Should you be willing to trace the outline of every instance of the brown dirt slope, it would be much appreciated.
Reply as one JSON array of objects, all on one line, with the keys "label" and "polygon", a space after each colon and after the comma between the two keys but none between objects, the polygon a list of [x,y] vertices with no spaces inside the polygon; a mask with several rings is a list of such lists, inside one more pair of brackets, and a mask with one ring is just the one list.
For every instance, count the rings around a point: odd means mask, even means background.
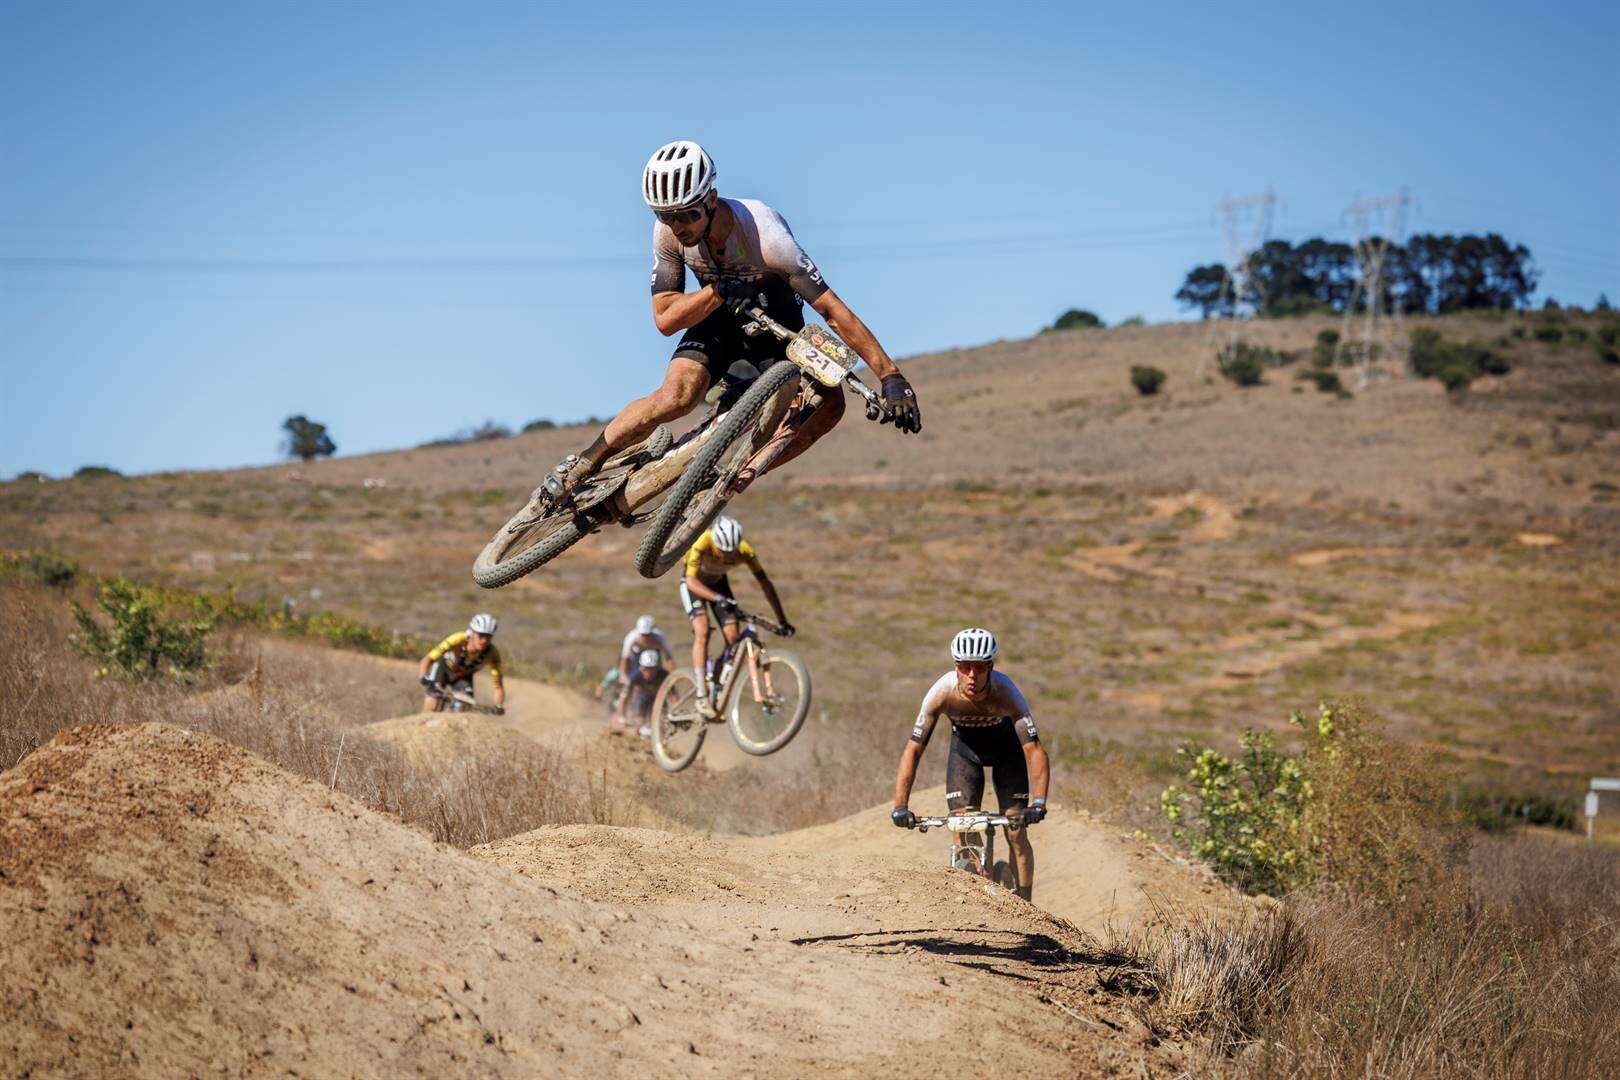
[{"label": "brown dirt slope", "polygon": [[1150,1041],[1100,979],[1121,966],[1070,925],[947,872],[628,830],[587,827],[549,828],[502,842],[478,857],[454,850],[217,740],[166,725],[81,728],[65,733],[0,778],[0,920],[7,926],[0,1056],[17,1075],[180,1074],[741,1075],[980,1072],[986,1060],[1020,1072],[1048,1071],[1056,1053],[1070,1074],[1187,1068],[1185,1048]]}]

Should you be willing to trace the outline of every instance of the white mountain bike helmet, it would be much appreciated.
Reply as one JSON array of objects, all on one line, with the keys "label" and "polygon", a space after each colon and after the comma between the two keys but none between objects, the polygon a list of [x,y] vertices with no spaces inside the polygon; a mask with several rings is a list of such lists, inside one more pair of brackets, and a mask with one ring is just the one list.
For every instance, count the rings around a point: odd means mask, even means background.
[{"label": "white mountain bike helmet", "polygon": [[679,210],[694,206],[712,190],[717,172],[712,160],[698,143],[687,140],[678,140],[659,147],[644,167],[643,192],[645,203],[655,212]]},{"label": "white mountain bike helmet", "polygon": [[639,666],[645,668],[656,668],[661,666],[661,654],[658,650],[652,649],[648,649],[640,652],[638,659]]},{"label": "white mountain bike helmet", "polygon": [[635,632],[640,635],[647,635],[652,633],[656,630],[656,625],[654,617],[650,615],[643,615],[638,617],[635,623]]},{"label": "white mountain bike helmet", "polygon": [[981,628],[969,628],[961,631],[954,637],[951,646],[952,659],[958,662],[992,662],[997,653],[997,642],[995,636],[988,630]]},{"label": "white mountain bike helmet", "polygon": [[492,637],[495,633],[498,624],[496,619],[493,615],[486,613],[478,613],[473,616],[468,625],[468,631]]},{"label": "white mountain bike helmet", "polygon": [[721,552],[730,553],[737,551],[742,539],[742,528],[736,520],[728,516],[720,516],[714,522],[710,530],[715,547]]}]

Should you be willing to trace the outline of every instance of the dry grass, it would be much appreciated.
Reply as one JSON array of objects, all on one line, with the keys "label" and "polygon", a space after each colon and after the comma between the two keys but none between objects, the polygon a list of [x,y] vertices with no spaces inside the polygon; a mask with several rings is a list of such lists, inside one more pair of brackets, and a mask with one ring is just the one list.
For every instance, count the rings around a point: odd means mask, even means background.
[{"label": "dry grass", "polygon": [[226,640],[217,670],[195,687],[173,682],[134,683],[117,678],[100,679],[69,648],[70,622],[62,596],[15,580],[0,582],[0,683],[0,763],[11,767],[60,731],[85,724],[180,723],[244,747],[283,768],[326,785],[459,847],[489,842],[549,823],[614,823],[616,811],[607,793],[547,750],[524,756],[490,755],[433,766],[414,763],[399,750],[356,729],[356,717],[342,711],[384,689],[338,675],[331,662],[305,650],[240,636]]},{"label": "dry grass", "polygon": [[1141,957],[1151,992],[1139,1004],[1142,1021],[1158,1031],[1197,1032],[1210,1038],[1210,1069],[1257,1076],[1496,1077],[1609,1077],[1620,1074],[1620,939],[1620,861],[1614,855],[1524,838],[1478,842],[1469,861],[1435,879],[1421,906],[1394,906],[1352,901],[1331,891],[1299,896],[1233,923],[1181,913],[1118,947]]}]

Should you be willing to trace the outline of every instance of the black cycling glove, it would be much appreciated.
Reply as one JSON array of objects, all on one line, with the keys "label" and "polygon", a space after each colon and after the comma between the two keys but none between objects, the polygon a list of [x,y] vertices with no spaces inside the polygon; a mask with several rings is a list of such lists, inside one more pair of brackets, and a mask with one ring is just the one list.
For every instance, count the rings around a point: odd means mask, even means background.
[{"label": "black cycling glove", "polygon": [[883,378],[881,382],[882,396],[886,405],[890,408],[893,420],[898,430],[908,433],[920,432],[922,424],[915,392],[902,374],[894,373]]},{"label": "black cycling glove", "polygon": [[891,812],[891,819],[894,825],[903,828],[914,828],[917,820],[915,815],[908,807],[896,807]]},{"label": "black cycling glove", "polygon": [[750,308],[764,306],[763,297],[759,291],[758,283],[729,279],[723,279],[716,284],[716,288],[722,300],[724,306],[735,314],[742,315]]},{"label": "black cycling glove", "polygon": [[421,674],[419,681],[424,686],[430,686],[434,685],[434,680],[432,674]]},{"label": "black cycling glove", "polygon": [[1025,826],[1042,822],[1048,811],[1044,801],[1032,801],[1022,814],[1022,822]]},{"label": "black cycling glove", "polygon": [[784,620],[781,624],[780,629],[780,635],[786,638],[790,638],[796,635],[796,629],[793,624]]}]

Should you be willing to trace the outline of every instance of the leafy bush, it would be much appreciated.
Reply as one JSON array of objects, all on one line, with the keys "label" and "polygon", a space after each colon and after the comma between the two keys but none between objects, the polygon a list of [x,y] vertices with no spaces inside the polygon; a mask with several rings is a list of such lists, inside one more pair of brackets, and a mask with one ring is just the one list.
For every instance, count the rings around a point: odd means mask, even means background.
[{"label": "leafy bush", "polygon": [[1600,359],[1604,362],[1609,364],[1620,365],[1620,353],[1613,349],[1598,348],[1596,351]]},{"label": "leafy bush", "polygon": [[121,478],[123,474],[110,466],[100,465],[85,465],[77,469],[72,476],[77,479]]},{"label": "leafy bush", "polygon": [[1341,398],[1347,399],[1354,396],[1343,384],[1337,372],[1318,368],[1313,368],[1302,372],[1297,377],[1313,382],[1318,390],[1325,393],[1331,393]]},{"label": "leafy bush", "polygon": [[7,573],[25,576],[51,587],[64,588],[73,583],[79,572],[78,564],[57,553],[49,551],[36,551],[20,554],[0,554],[0,569]]},{"label": "leafy bush", "polygon": [[478,426],[461,430],[451,435],[421,444],[421,448],[449,446],[504,439],[512,436],[511,428],[494,420],[487,420]]},{"label": "leafy bush", "polygon": [[1563,337],[1564,333],[1563,329],[1557,326],[1543,325],[1536,328],[1533,335],[1536,341],[1551,343],[1558,343]]},{"label": "leafy bush", "polygon": [[1280,366],[1281,361],[1277,354],[1272,350],[1242,342],[1237,342],[1221,348],[1217,354],[1218,367],[1222,375],[1237,385],[1244,387],[1262,384],[1264,368],[1268,366]]},{"label": "leafy bush", "polygon": [[526,433],[539,430],[550,430],[554,429],[558,426],[555,421],[545,418],[538,418],[527,423],[522,427],[521,432]]},{"label": "leafy bush", "polygon": [[1445,341],[1439,332],[1431,328],[1417,328],[1410,333],[1408,357],[1412,372],[1422,378],[1436,378],[1450,391],[1461,391],[1482,374],[1504,375],[1511,371],[1511,364],[1505,356],[1485,346],[1470,342],[1461,343]]},{"label": "leafy bush", "polygon": [[1459,792],[1458,799],[1459,810],[1467,823],[1486,832],[1500,832],[1517,825],[1536,825],[1562,829],[1576,828],[1577,806],[1573,799],[1557,797],[1534,791],[1489,791],[1470,787]]},{"label": "leafy bush", "polygon": [[1148,365],[1133,365],[1130,374],[1132,384],[1141,395],[1148,396],[1155,395],[1168,376],[1164,371],[1156,367]]},{"label": "leafy bush", "polygon": [[146,588],[120,577],[102,583],[96,603],[111,622],[111,628],[104,627],[91,613],[75,602],[73,608],[80,632],[73,637],[76,648],[99,665],[98,676],[118,673],[138,679],[182,677],[206,667],[205,640],[214,625],[213,618],[167,619],[162,615],[163,597],[160,591]]},{"label": "leafy bush", "polygon": [[1100,328],[1104,326],[1103,320],[1095,314],[1089,311],[1078,309],[1069,309],[1057,318],[1051,326],[1042,331],[1045,332],[1065,331],[1075,329],[1085,329]]},{"label": "leafy bush", "polygon": [[49,478],[44,474],[35,470],[25,470],[17,474],[13,479],[16,482],[31,481],[37,483],[45,483]]},{"label": "leafy bush", "polygon": [[1145,319],[1141,316],[1129,316],[1116,325],[1122,327],[1140,327],[1146,325]]},{"label": "leafy bush", "polygon": [[1182,747],[1190,792],[1174,785],[1161,794],[1161,806],[1180,840],[1225,875],[1250,891],[1285,892],[1322,880],[1379,903],[1407,900],[1435,867],[1452,838],[1449,820],[1433,805],[1433,766],[1416,758],[1414,749],[1385,738],[1379,720],[1358,706],[1322,704],[1311,722],[1296,711],[1289,720],[1303,734],[1302,752],[1291,756],[1278,751],[1271,733],[1246,728],[1240,737],[1241,755],[1232,759],[1212,748]]},{"label": "leafy bush", "polygon": [[1620,345],[1620,325],[1610,323],[1602,326],[1598,329],[1596,336],[1600,342],[1611,347]]}]

